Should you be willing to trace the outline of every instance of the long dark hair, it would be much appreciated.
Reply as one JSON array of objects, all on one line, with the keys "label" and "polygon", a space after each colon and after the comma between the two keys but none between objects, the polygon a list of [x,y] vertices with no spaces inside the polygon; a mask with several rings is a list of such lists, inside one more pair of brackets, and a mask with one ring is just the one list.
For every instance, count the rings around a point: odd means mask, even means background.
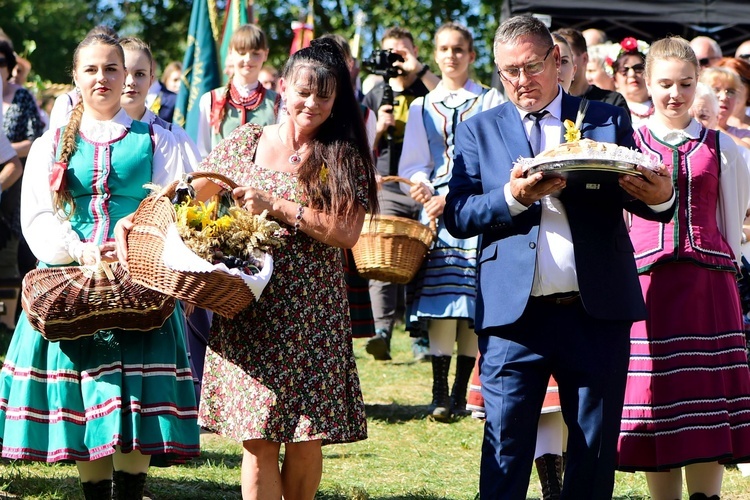
[{"label": "long dark hair", "polygon": [[311,206],[347,219],[356,216],[357,191],[359,174],[364,173],[368,184],[367,202],[369,211],[374,213],[378,211],[377,191],[374,166],[365,129],[362,110],[355,96],[348,69],[342,51],[335,41],[328,39],[316,39],[307,47],[296,52],[289,58],[282,71],[282,78],[291,86],[304,69],[312,87],[320,95],[329,95],[335,91],[335,98],[330,117],[320,126],[314,139],[309,143],[311,150],[305,161],[299,166],[298,175],[300,186],[307,196]]}]

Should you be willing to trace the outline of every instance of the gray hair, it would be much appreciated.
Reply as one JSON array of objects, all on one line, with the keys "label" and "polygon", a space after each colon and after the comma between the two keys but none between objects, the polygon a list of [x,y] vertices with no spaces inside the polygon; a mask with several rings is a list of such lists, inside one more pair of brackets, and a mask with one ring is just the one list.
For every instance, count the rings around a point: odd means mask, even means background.
[{"label": "gray hair", "polygon": [[696,90],[694,100],[703,99],[708,103],[714,113],[718,115],[719,109],[719,104],[718,99],[713,89],[706,84],[699,81],[696,85]]},{"label": "gray hair", "polygon": [[509,18],[500,24],[495,33],[493,45],[493,52],[497,61],[497,54],[498,46],[510,43],[515,43],[520,37],[534,37],[539,40],[541,44],[548,48],[554,45],[552,37],[548,29],[544,23],[535,17],[526,15],[522,15]]}]

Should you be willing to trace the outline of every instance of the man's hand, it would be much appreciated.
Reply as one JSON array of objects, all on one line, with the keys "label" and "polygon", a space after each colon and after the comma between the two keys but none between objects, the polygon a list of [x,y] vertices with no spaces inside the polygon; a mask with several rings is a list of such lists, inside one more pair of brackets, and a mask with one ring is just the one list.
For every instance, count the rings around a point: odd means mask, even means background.
[{"label": "man's hand", "polygon": [[653,170],[638,165],[637,170],[641,172],[644,176],[621,175],[619,181],[620,186],[629,194],[648,205],[657,205],[669,201],[673,193],[673,187],[671,175],[665,165],[661,165]]},{"label": "man's hand", "polygon": [[422,69],[423,65],[418,59],[416,55],[409,51],[405,50],[394,50],[394,52],[399,54],[404,58],[404,62],[398,61],[394,62],[394,66],[401,68],[405,74],[412,74],[417,72]]},{"label": "man's hand", "polygon": [[383,134],[387,131],[390,126],[395,126],[396,122],[393,112],[393,105],[382,105],[378,110],[377,118],[376,129],[377,134]]},{"label": "man's hand", "polygon": [[562,178],[551,178],[545,179],[541,172],[536,173],[527,177],[524,177],[521,166],[516,165],[511,172],[510,181],[510,188],[512,196],[523,205],[528,207],[545,196],[565,188],[567,182]]}]

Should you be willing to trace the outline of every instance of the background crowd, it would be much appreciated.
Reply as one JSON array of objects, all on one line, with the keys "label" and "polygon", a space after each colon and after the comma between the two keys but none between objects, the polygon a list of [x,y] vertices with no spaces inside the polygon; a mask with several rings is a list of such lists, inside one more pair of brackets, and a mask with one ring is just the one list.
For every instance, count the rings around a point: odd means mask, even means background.
[{"label": "background crowd", "polygon": [[[45,104],[23,85],[33,68],[15,53],[12,40],[0,35],[0,88],[3,98],[0,154],[0,284],[18,289],[24,275],[36,266],[93,264],[125,254],[130,220],[148,182],[163,184],[196,170],[222,173],[240,185],[231,194],[248,212],[268,214],[283,225],[285,244],[276,252],[274,278],[256,306],[230,320],[189,304],[180,304],[159,335],[104,331],[78,341],[47,342],[27,323],[18,301],[7,300],[4,327],[15,331],[1,377],[0,436],[3,458],[76,462],[85,498],[142,498],[150,465],[170,465],[198,455],[200,427],[242,443],[242,495],[246,498],[313,498],[323,475],[321,445],[367,439],[364,409],[351,338],[366,338],[366,351],[387,370],[394,327],[401,322],[412,341],[413,358],[433,365],[428,417],[447,424],[470,414],[486,423],[479,490],[482,498],[524,498],[534,463],[546,498],[609,498],[616,470],[645,472],[652,498],[673,500],[682,496],[683,471],[691,500],[719,499],[724,465],[750,461],[750,379],[746,348],[750,304],[736,280],[749,265],[750,209],[750,38],[726,56],[712,38],[610,41],[602,31],[562,28],[552,33],[538,20],[519,16],[500,25],[492,48],[501,83],[495,89],[471,78],[476,55],[471,30],[453,21],[435,29],[432,60],[419,60],[415,36],[402,26],[385,29],[379,47],[399,56],[387,69],[364,76],[344,37],[328,33],[292,55],[281,70],[267,64],[270,41],[259,25],[242,25],[230,39],[226,84],[200,96],[198,134],[192,138],[173,121],[182,68],[179,62],[166,63],[160,77],[148,42],[96,26],[79,45],[71,61],[73,85]],[[659,159],[660,166],[592,193],[558,178],[525,177],[513,162],[556,147],[581,108],[586,114],[579,128],[584,137],[640,149]],[[436,225],[436,238],[415,278],[405,285],[360,278],[351,254],[368,211]],[[34,414],[87,414],[104,407],[96,417],[39,422]],[[197,199],[205,200],[228,187],[207,181],[197,184]],[[142,368],[155,363],[166,367],[157,377]],[[75,374],[73,382],[59,382],[60,373]],[[45,381],[28,375],[36,371],[47,373]]]}]

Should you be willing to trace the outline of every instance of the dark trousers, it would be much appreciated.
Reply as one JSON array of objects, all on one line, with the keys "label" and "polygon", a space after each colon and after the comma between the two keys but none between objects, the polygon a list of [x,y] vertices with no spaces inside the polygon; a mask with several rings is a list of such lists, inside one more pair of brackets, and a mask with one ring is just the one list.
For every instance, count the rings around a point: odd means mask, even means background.
[{"label": "dark trousers", "polygon": [[629,357],[629,334],[631,323],[598,320],[588,315],[579,301],[569,305],[559,305],[532,298],[523,314],[516,323],[486,331],[480,337],[482,395],[485,399],[486,415],[480,474],[480,495],[482,499],[522,500],[526,497],[533,460],[538,419],[550,374],[554,374],[558,382],[563,416],[569,430],[568,447],[568,460],[565,472],[562,499],[582,499],[609,500],[613,492],[617,445]]}]

